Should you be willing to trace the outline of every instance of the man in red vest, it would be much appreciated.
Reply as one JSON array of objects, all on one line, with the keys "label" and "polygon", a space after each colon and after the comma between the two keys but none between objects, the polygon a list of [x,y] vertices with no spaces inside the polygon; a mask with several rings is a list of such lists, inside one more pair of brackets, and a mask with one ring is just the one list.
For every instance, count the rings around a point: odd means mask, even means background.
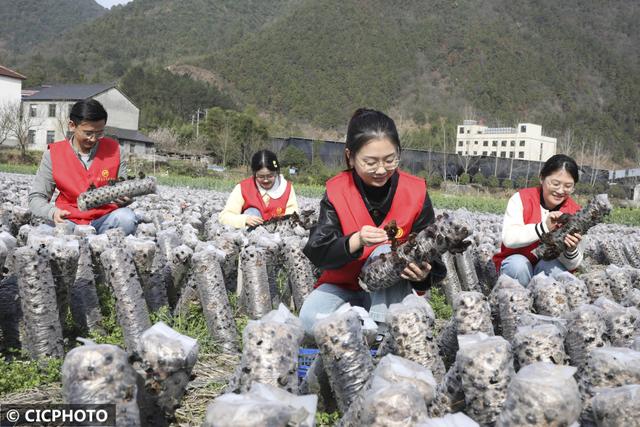
[{"label": "man in red vest", "polygon": [[[100,187],[108,184],[108,182],[126,176],[126,160],[122,159],[119,143],[112,139],[103,137],[107,119],[107,112],[97,100],[87,99],[74,104],[70,112],[69,130],[72,138],[52,143],[44,153],[29,195],[29,208],[33,214],[47,219],[57,224],[69,221],[75,224],[92,225],[98,234],[113,228],[121,228],[125,234],[133,234],[137,225],[137,218],[132,210],[123,206],[130,203],[130,199],[121,199],[99,207],[85,211],[79,211],[77,204],[77,197],[91,186]],[[60,191],[54,206],[50,201],[56,188]]]}]

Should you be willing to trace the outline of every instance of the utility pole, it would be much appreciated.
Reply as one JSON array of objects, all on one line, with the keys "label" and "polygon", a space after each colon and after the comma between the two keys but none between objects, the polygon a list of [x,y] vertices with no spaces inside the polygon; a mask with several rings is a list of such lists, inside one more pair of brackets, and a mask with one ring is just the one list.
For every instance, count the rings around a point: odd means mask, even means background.
[{"label": "utility pole", "polygon": [[197,116],[196,121],[196,138],[200,137],[199,136],[199,130],[200,114],[200,110],[198,107],[196,115]]},{"label": "utility pole", "polygon": [[440,120],[443,132],[443,182],[447,183],[446,182],[447,174],[447,164],[446,143],[446,132],[444,124],[444,118],[440,118],[442,119]]}]

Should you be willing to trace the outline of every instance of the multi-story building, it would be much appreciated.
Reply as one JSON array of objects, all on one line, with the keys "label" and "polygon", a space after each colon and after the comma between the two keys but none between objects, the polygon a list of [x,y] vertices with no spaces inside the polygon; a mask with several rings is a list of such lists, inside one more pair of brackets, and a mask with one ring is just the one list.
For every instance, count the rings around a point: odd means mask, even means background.
[{"label": "multi-story building", "polygon": [[113,84],[64,84],[62,85],[49,85],[22,91],[23,114],[28,114],[32,119],[33,126],[29,132],[29,149],[44,150],[49,143],[64,139],[68,131],[69,112],[74,103],[83,99],[92,98],[100,102],[108,112],[106,135],[119,141],[124,153],[143,156],[154,152],[154,142],[138,130],[139,118],[139,109]]},{"label": "multi-story building", "polygon": [[[8,109],[17,108],[21,102],[21,97],[22,81],[26,79],[26,77],[10,69],[0,65],[0,114],[9,114]],[[4,145],[15,145],[15,139],[7,129],[0,129],[0,143],[7,143]]]},{"label": "multi-story building", "polygon": [[521,123],[516,127],[492,128],[479,124],[474,120],[465,120],[462,125],[457,126],[456,154],[467,156],[492,156],[496,157],[538,161],[545,161],[556,153],[556,138],[542,136],[542,126],[529,123]]}]

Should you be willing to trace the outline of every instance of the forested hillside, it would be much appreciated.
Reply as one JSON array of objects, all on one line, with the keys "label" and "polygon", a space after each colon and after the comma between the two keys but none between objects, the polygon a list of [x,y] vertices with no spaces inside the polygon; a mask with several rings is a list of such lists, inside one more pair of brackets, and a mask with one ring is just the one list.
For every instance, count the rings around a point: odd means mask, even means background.
[{"label": "forested hillside", "polygon": [[0,5],[0,54],[11,52],[16,53],[31,49],[42,42],[49,43],[67,31],[94,19],[104,14],[106,10],[93,0],[1,0]]},{"label": "forested hillside", "polygon": [[[464,118],[484,119],[490,125],[513,125],[520,121],[540,122],[548,135],[560,136],[570,129],[575,142],[586,141],[587,147],[600,140],[618,162],[638,157],[640,135],[640,3],[635,0],[532,0],[517,2],[505,0],[134,0],[21,56],[13,58],[18,70],[28,75],[30,84],[45,81],[104,81],[121,79],[143,70],[148,78],[158,80],[132,90],[135,102],[153,106],[159,89],[176,90],[183,82],[168,89],[171,80],[157,70],[161,67],[187,65],[200,67],[218,87],[205,95],[210,104],[228,108],[232,99],[239,110],[252,105],[265,112],[285,119],[295,127],[300,124],[342,131],[352,110],[364,105],[389,111],[403,124],[403,131],[411,145],[425,148],[451,132],[454,125]],[[150,108],[148,125],[160,126],[165,102]]]}]

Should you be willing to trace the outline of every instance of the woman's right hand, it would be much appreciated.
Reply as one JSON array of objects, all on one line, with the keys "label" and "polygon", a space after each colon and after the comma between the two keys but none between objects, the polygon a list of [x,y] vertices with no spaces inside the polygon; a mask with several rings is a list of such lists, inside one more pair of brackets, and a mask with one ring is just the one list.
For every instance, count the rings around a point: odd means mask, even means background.
[{"label": "woman's right hand", "polygon": [[365,225],[361,229],[357,234],[362,247],[367,246],[372,246],[377,244],[382,243],[388,240],[387,234],[385,230],[381,228]]},{"label": "woman's right hand", "polygon": [[69,215],[70,213],[69,211],[56,208],[54,212],[53,217],[54,223],[59,224],[61,224],[65,222],[65,217]]},{"label": "woman's right hand", "polygon": [[249,215],[246,220],[246,224],[248,227],[252,227],[263,224],[264,221],[262,217],[253,216]]},{"label": "woman's right hand", "polygon": [[545,220],[545,226],[548,231],[548,232],[552,232],[560,226],[560,223],[558,222],[559,218],[563,215],[563,213],[559,211],[555,211],[549,213]]}]

